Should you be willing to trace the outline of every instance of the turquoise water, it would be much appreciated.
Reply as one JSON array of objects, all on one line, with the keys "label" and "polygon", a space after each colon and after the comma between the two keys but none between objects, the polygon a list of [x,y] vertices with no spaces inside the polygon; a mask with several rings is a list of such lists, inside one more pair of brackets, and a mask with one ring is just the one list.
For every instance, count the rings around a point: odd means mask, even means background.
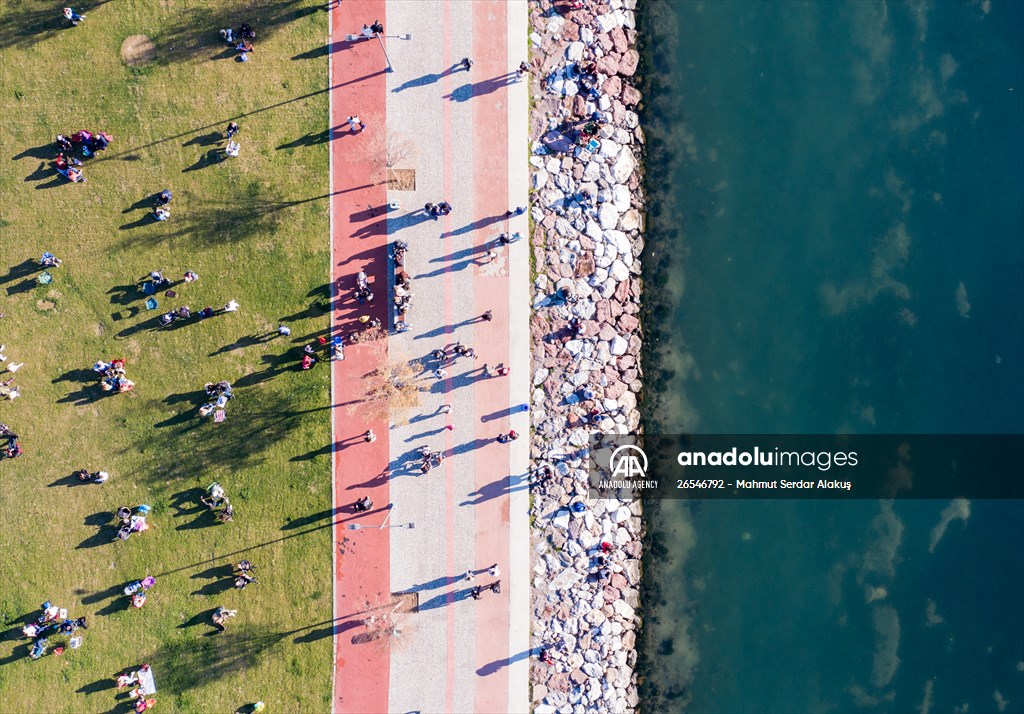
[{"label": "turquoise water", "polygon": [[[648,307],[650,397],[645,405],[647,429],[664,433],[1021,433],[1024,425],[1024,11],[1022,3],[653,2],[643,6],[650,201],[647,266],[651,283],[667,286]],[[652,534],[644,658],[647,710],[710,712],[899,711],[1024,710],[1024,507],[1018,502],[715,503],[661,503],[648,511]],[[933,546],[933,534],[946,508],[949,525]]]}]

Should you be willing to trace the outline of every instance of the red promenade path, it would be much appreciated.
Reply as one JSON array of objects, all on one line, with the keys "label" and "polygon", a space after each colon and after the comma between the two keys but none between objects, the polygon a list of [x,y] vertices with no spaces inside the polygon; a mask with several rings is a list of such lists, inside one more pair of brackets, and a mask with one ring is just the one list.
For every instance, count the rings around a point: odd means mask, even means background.
[{"label": "red promenade path", "polygon": [[[335,651],[334,712],[388,712],[389,639],[361,645],[351,642],[362,631],[367,609],[390,600],[389,530],[368,533],[346,530],[343,520],[351,517],[351,503],[366,494],[374,501],[375,511],[357,519],[365,524],[384,520],[389,499],[387,478],[377,478],[389,465],[387,419],[369,420],[346,404],[363,398],[362,378],[386,359],[386,352],[368,345],[346,345],[345,360],[332,362],[332,400],[333,408],[334,468],[334,503],[336,517],[335,534]],[[345,34],[384,14],[384,0],[363,0],[343,3],[331,13],[330,63],[331,189],[332,278],[335,298],[331,332],[346,334],[357,327],[359,314],[371,314],[387,324],[386,291],[388,264],[386,219],[369,215],[369,207],[382,207],[386,202],[386,184],[373,181],[373,152],[363,147],[373,132],[381,132],[386,121],[385,79],[379,46],[366,42],[346,43]],[[367,273],[371,289],[382,297],[370,308],[349,298],[359,268]],[[352,133],[345,120],[354,114],[373,126],[366,136]],[[362,437],[368,428],[379,436],[373,443],[366,443]]]},{"label": "red promenade path", "polygon": [[[403,240],[411,246],[404,266],[413,279],[412,329],[372,344],[346,344],[346,360],[332,363],[335,509],[335,712],[527,712],[529,589],[527,492],[528,414],[519,407],[529,400],[528,241],[504,247],[493,244],[499,232],[528,231],[526,216],[507,216],[509,207],[526,203],[526,86],[515,82],[513,70],[525,56],[526,0],[345,0],[331,12],[332,240],[336,331],[345,335],[361,327],[357,317],[366,313],[393,327],[390,241]],[[367,374],[390,361],[419,365],[422,403],[390,424],[384,409],[364,405]],[[419,611],[396,615],[399,635],[367,642],[365,618],[389,612],[393,593],[416,593]],[[416,169],[415,187],[389,192],[381,169],[382,146],[393,141],[414,147],[396,168]],[[459,341],[475,349],[478,357],[431,361],[430,353]],[[345,41],[374,19],[384,23],[387,60],[378,40]],[[372,306],[358,304],[351,296],[358,270],[365,270],[376,299]],[[446,455],[443,465],[421,475],[415,449],[423,446]],[[486,568],[497,563],[502,593],[487,592],[478,602],[470,597],[472,585],[494,582]],[[425,202],[451,201],[453,213],[436,221],[421,210]],[[353,515],[350,504],[364,495],[375,501],[373,513]],[[390,525],[415,522],[415,530],[377,530],[393,502]],[[487,378],[483,364],[512,366],[510,376]],[[511,444],[499,444],[494,437],[513,428],[525,437]],[[356,114],[368,125],[364,132],[352,132],[345,122]],[[472,71],[459,67],[462,57],[473,57]],[[378,436],[371,444],[362,440],[367,428]],[[474,583],[463,580],[467,569],[477,573]],[[491,262],[482,258],[492,248],[499,256]],[[440,365],[446,373],[436,380],[431,373]],[[369,528],[348,530],[353,522]],[[494,320],[479,318],[488,309]]]}]

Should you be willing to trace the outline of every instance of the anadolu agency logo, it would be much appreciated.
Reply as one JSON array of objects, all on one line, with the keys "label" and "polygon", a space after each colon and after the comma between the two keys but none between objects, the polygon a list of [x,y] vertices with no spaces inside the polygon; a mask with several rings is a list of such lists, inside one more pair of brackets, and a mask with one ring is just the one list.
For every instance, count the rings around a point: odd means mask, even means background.
[{"label": "anadolu agency logo", "polygon": [[632,499],[638,497],[643,490],[657,489],[657,481],[647,479],[649,464],[648,456],[641,447],[631,444],[616,446],[611,452],[607,462],[607,468],[598,468],[595,480],[591,482],[595,492],[593,497],[604,498]]},{"label": "anadolu agency logo", "polygon": [[609,464],[612,479],[632,480],[645,478],[648,465],[648,460],[646,454],[639,446],[627,445],[620,446],[613,451],[609,460]]}]

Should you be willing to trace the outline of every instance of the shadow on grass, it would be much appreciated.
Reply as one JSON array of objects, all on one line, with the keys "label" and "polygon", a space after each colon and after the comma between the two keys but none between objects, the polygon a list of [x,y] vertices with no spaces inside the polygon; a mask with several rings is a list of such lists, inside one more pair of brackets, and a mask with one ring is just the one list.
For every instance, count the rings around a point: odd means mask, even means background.
[{"label": "shadow on grass", "polygon": [[111,512],[99,512],[89,516],[84,519],[84,525],[97,527],[98,531],[93,535],[81,542],[75,549],[82,549],[98,547],[113,542],[117,534],[117,528],[112,524],[115,514]]},{"label": "shadow on grass", "polygon": [[[189,479],[217,468],[230,466],[233,471],[261,463],[265,450],[282,447],[307,420],[315,420],[314,410],[298,410],[294,408],[297,398],[288,393],[276,393],[273,389],[248,390],[232,401],[227,418],[223,423],[199,422],[190,403],[183,412],[190,417],[182,423],[176,420],[182,414],[176,414],[161,423],[162,427],[145,434],[141,450],[155,460],[144,471],[154,483],[163,483],[177,479]],[[181,516],[195,512],[183,510],[186,499],[198,504],[199,488],[175,496],[171,505],[179,510],[176,515]],[[257,383],[274,375],[265,372],[249,375],[250,380],[235,380],[236,388]],[[167,459],[166,454],[174,454],[175,458]]]},{"label": "shadow on grass", "polygon": [[9,270],[7,274],[0,278],[0,284],[5,284],[9,282],[26,278],[43,269],[35,260],[29,259],[25,259],[22,263],[12,266]]},{"label": "shadow on grass", "polygon": [[[196,197],[191,200],[188,212],[176,215],[172,221],[160,224],[159,229],[134,232],[122,240],[125,245],[143,244],[151,245],[175,239],[184,241],[190,246],[200,246],[204,247],[243,242],[256,236],[267,237],[274,235],[279,229],[283,219],[282,211],[305,204],[328,199],[335,194],[329,193],[302,199],[285,200],[269,185],[254,180],[229,201],[210,201]],[[147,217],[138,222],[121,227],[128,228],[142,222],[157,225]],[[188,168],[203,168],[198,164]]]},{"label": "shadow on grass", "polygon": [[[0,15],[0,50],[11,48],[29,48],[59,33],[68,32],[68,41],[73,41],[74,34],[85,30],[71,25],[61,12],[61,6],[50,3],[5,4],[4,12]],[[74,4],[78,14],[86,15],[110,0],[80,0]]]},{"label": "shadow on grass", "polygon": [[88,695],[97,693],[116,688],[116,683],[113,677],[105,677],[84,686],[76,690],[76,693],[84,694]]},{"label": "shadow on grass", "polygon": [[209,596],[216,595],[226,592],[232,588],[234,582],[232,564],[224,564],[209,568],[199,573],[192,575],[190,579],[202,579],[211,581],[191,593],[193,595]]},{"label": "shadow on grass", "polygon": [[[150,659],[154,672],[158,673],[161,688],[173,692],[183,692],[219,681],[230,676],[248,671],[255,667],[279,644],[291,633],[284,632],[272,632],[266,629],[254,628],[231,630],[233,623],[229,621],[227,631],[216,636],[204,637],[190,636],[164,644],[155,651]],[[189,627],[199,624],[206,624],[212,628],[211,619],[214,608],[198,615],[179,627]]]},{"label": "shadow on grass", "polygon": [[159,61],[167,63],[204,59],[214,59],[224,54],[226,45],[216,32],[221,28],[236,27],[241,19],[247,21],[257,33],[258,43],[265,40],[288,23],[317,12],[319,7],[304,5],[304,0],[244,0],[236,3],[220,3],[203,7],[181,8],[172,15],[173,21],[156,34],[153,39]]}]

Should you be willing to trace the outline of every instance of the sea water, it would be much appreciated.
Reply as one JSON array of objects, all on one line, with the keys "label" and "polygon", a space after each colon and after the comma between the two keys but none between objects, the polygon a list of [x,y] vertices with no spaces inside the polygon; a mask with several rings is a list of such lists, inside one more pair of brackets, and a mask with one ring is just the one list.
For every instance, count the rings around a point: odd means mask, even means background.
[{"label": "sea water", "polygon": [[[647,334],[645,428],[662,433],[1022,433],[1024,417],[1024,4],[1016,2],[692,2],[649,0],[640,7],[648,159]],[[662,502],[648,505],[649,538],[641,666],[646,711],[736,712],[873,711],[1024,711],[1024,509],[1020,501],[897,501]]]}]

